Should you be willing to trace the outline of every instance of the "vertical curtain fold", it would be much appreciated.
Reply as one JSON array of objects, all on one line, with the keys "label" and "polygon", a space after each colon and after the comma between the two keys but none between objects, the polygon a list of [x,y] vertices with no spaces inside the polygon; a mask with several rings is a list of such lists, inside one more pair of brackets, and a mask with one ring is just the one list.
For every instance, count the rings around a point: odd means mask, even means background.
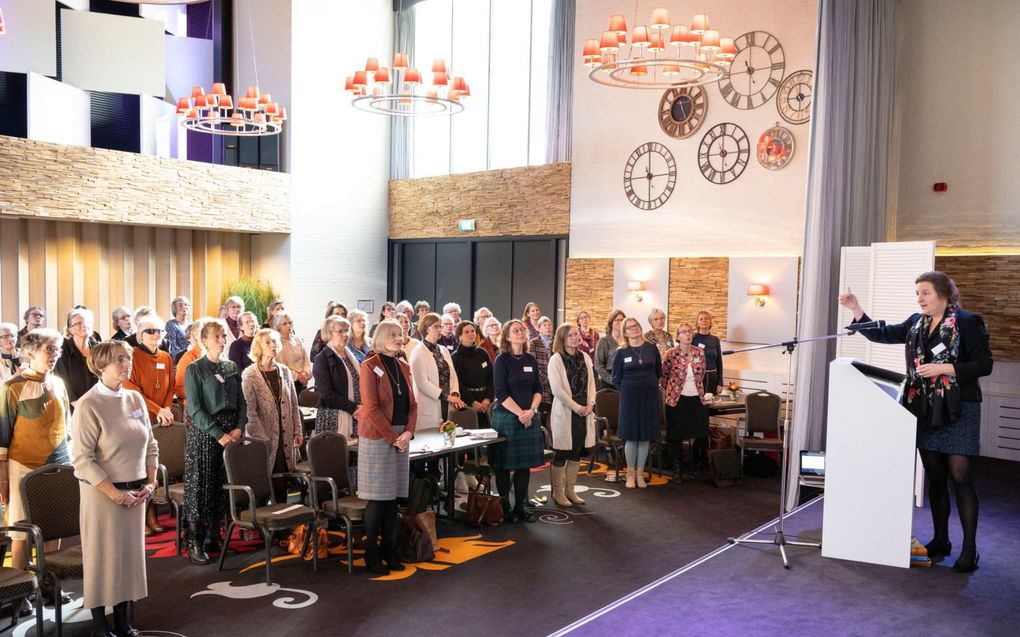
[{"label": "vertical curtain fold", "polygon": [[[835,328],[840,248],[885,240],[886,230],[886,198],[893,116],[896,47],[895,24],[895,3],[884,0],[820,0],[807,190],[798,329],[799,339],[833,332]],[[788,479],[791,485],[786,504],[787,510],[796,505],[799,450],[823,447],[828,385],[828,365],[835,353],[835,342],[831,340],[800,344],[796,369],[793,427],[790,433]]]},{"label": "vertical curtain fold", "polygon": [[[390,117],[390,180],[410,178],[412,172],[413,150],[413,117],[397,117]],[[394,10],[394,53],[405,52],[413,56],[415,29],[415,11],[413,6]],[[418,65],[419,61],[412,58],[413,63]]]},{"label": "vertical curtain fold", "polygon": [[575,0],[558,0],[554,3],[551,26],[548,90],[548,97],[546,124],[547,144],[546,163],[567,162],[571,160],[572,119],[575,21],[576,4]]}]

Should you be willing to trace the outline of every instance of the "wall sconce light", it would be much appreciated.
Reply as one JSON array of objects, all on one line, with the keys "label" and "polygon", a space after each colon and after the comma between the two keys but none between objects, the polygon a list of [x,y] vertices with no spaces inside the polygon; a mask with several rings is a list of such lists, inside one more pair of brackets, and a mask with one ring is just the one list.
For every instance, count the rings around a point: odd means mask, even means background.
[{"label": "wall sconce light", "polygon": [[762,308],[766,302],[764,297],[769,295],[769,289],[767,285],[761,284],[750,284],[747,289],[747,296],[753,296],[755,305]]},{"label": "wall sconce light", "polygon": [[642,293],[643,289],[643,282],[639,281],[628,281],[627,287],[628,291],[633,293],[634,298],[638,303],[643,302],[643,297]]}]

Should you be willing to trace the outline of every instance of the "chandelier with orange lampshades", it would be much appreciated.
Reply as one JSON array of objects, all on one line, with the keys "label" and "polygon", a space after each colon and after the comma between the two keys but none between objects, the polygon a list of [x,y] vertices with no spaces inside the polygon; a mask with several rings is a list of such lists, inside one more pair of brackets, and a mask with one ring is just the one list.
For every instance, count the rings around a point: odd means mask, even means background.
[{"label": "chandelier with orange lampshades", "polygon": [[390,67],[380,66],[378,58],[368,58],[364,68],[346,77],[345,90],[352,95],[352,106],[364,111],[393,116],[417,116],[442,115],[449,116],[463,111],[465,99],[471,96],[469,85],[462,76],[452,76],[443,58],[433,60],[430,84],[423,83],[420,70],[410,65],[407,53],[395,53]]},{"label": "chandelier with orange lampshades", "polygon": [[706,14],[696,14],[690,23],[673,23],[666,8],[655,8],[648,24],[635,25],[629,32],[624,15],[620,14],[610,16],[608,27],[598,39],[584,39],[582,63],[589,68],[588,77],[597,83],[616,88],[645,89],[662,89],[699,86],[718,82],[726,73],[730,63],[737,54],[733,38],[720,36],[720,31],[710,24]]},{"label": "chandelier with orange lampshades", "polygon": [[4,20],[3,11],[1,6],[0,9],[0,35],[6,34],[6,24]]}]

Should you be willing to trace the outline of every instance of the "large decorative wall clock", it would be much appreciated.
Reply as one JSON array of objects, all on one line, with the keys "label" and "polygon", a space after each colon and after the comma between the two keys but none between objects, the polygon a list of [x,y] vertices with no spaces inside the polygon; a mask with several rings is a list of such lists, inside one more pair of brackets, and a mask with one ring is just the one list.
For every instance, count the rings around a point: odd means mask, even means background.
[{"label": "large decorative wall clock", "polygon": [[723,185],[730,183],[738,178],[747,166],[750,154],[749,142],[746,134],[741,127],[733,123],[721,123],[711,128],[702,138],[698,153],[699,168],[703,176],[712,183]]},{"label": "large decorative wall clock", "polygon": [[765,131],[759,138],[756,150],[756,156],[759,163],[768,170],[778,170],[786,166],[792,157],[795,149],[794,138],[791,131],[777,124],[777,125]]},{"label": "large decorative wall clock", "polygon": [[672,88],[665,91],[660,99],[659,110],[659,125],[667,135],[677,139],[683,139],[692,136],[700,127],[704,120],[707,110],[707,94],[703,87],[699,86],[694,87]]},{"label": "large decorative wall clock", "polygon": [[788,76],[782,83],[777,94],[776,101],[777,110],[784,120],[792,124],[803,124],[809,122],[813,89],[813,76],[811,70],[799,70]]},{"label": "large decorative wall clock", "polygon": [[719,81],[719,87],[722,97],[733,107],[744,110],[750,110],[760,107],[776,93],[784,76],[785,60],[783,49],[779,41],[769,33],[761,31],[751,31],[736,38],[734,42],[737,53],[730,65],[729,72]]},{"label": "large decorative wall clock", "polygon": [[642,210],[650,210],[658,208],[668,200],[675,187],[677,172],[676,163],[673,156],[665,146],[655,141],[643,144],[633,151],[627,161],[624,171],[624,190],[631,203]]}]

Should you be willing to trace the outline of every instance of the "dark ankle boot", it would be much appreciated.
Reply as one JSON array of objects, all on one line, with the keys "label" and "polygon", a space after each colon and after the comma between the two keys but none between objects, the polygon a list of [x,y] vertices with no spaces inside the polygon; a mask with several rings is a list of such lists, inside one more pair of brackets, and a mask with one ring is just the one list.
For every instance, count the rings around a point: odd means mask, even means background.
[{"label": "dark ankle boot", "polygon": [[960,556],[951,569],[958,573],[970,573],[977,570],[980,556],[976,549],[965,545],[961,551]]},{"label": "dark ankle boot", "polygon": [[396,533],[398,509],[396,501],[387,502],[387,504],[383,519],[382,532],[382,536],[380,546],[380,551],[381,557],[390,571],[400,572],[405,570],[405,567],[400,560],[396,550]]},{"label": "dark ankle boot", "polygon": [[114,634],[111,633],[105,615],[105,607],[101,607],[91,608],[92,624],[90,637],[109,637]]},{"label": "dark ankle boot", "polygon": [[131,626],[130,619],[129,606],[130,602],[125,601],[115,605],[113,609],[115,628],[117,637],[141,637],[141,632]]},{"label": "dark ankle boot", "polygon": [[379,546],[374,539],[369,539],[366,544],[365,557],[365,561],[366,567],[370,572],[381,575],[389,575],[389,569],[381,562],[380,550]]},{"label": "dark ankle boot", "polygon": [[222,544],[220,538],[220,525],[219,521],[214,521],[206,531],[203,543],[203,548],[206,553],[218,553],[222,551]]},{"label": "dark ankle boot", "polygon": [[212,561],[204,547],[205,532],[192,523],[191,526],[187,548],[189,558],[193,563],[201,565],[207,565]]}]

